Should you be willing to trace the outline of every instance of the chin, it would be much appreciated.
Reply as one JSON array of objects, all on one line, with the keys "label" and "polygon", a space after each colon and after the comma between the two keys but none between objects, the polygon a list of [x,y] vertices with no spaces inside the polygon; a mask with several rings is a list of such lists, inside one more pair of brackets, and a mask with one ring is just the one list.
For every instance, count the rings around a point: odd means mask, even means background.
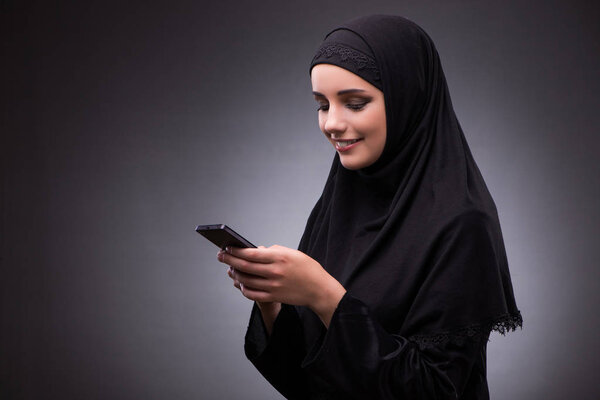
[{"label": "chin", "polygon": [[344,159],[344,157],[340,157],[340,162],[345,169],[352,170],[358,170],[367,167],[373,163],[366,160],[354,160]]}]

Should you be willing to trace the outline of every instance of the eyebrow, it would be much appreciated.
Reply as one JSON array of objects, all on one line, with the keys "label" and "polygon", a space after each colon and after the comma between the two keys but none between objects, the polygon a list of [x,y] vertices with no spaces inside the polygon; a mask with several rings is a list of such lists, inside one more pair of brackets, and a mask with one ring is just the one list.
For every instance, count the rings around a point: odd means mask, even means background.
[{"label": "eyebrow", "polygon": [[[350,93],[364,92],[366,91],[362,89],[352,88],[353,89],[348,89],[342,90],[337,92],[337,95],[342,95]],[[318,96],[325,97],[322,93],[314,91],[313,90],[313,95]]]}]

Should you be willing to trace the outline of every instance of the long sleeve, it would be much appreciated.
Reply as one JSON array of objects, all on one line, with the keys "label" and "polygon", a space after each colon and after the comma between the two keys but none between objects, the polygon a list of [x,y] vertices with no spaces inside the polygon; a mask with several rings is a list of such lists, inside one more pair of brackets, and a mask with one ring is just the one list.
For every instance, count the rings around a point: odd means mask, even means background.
[{"label": "long sleeve", "polygon": [[[484,398],[488,396],[485,374],[485,345],[488,335],[479,335],[464,338],[460,343],[450,342],[422,349],[415,343],[401,336],[387,333],[372,317],[364,304],[347,293],[338,306],[327,332],[304,359],[302,366],[310,375],[318,377],[335,388],[339,398],[364,399],[447,399]],[[479,367],[473,372],[473,367],[477,362]]]},{"label": "long sleeve", "polygon": [[252,311],[248,328],[245,339],[245,352],[247,357],[262,375],[282,394],[289,399],[309,399],[306,373],[300,366],[305,355],[304,344],[300,321],[294,307],[284,304],[276,319],[270,337],[267,333],[260,311],[255,303]]},{"label": "long sleeve", "polygon": [[328,331],[323,328],[323,332],[310,351],[306,352],[301,321],[295,307],[284,304],[274,324],[271,336],[267,336],[260,312],[257,307],[253,308],[245,341],[245,350],[248,358],[265,378],[282,394],[289,399],[426,399],[483,399],[489,397],[485,375],[485,347],[487,335],[466,336],[461,342],[453,341],[423,348],[407,338],[386,332],[372,316],[365,304],[347,293],[340,302],[333,316]]}]

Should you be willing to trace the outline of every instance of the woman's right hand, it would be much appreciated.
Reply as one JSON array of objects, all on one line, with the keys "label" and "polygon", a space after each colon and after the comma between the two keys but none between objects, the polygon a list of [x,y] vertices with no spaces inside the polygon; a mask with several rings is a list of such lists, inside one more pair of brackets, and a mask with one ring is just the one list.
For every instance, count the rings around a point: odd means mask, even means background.
[{"label": "woman's right hand", "polygon": [[[261,302],[257,301],[255,302],[261,313],[266,328],[269,335],[271,334],[273,324],[275,320],[281,309],[281,302]],[[228,275],[233,281],[233,285],[243,293],[243,285],[237,280],[233,274],[234,272],[234,268],[230,266],[228,270]],[[260,248],[266,248],[263,246],[257,246]]]}]

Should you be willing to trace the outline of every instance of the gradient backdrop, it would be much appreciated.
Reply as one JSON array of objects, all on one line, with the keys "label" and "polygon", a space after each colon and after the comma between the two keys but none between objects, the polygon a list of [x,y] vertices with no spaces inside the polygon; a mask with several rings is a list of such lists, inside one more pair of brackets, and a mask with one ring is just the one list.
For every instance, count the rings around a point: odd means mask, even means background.
[{"label": "gradient backdrop", "polygon": [[0,1],[2,43],[2,155],[0,317],[0,399],[281,399],[243,356],[243,338],[251,304],[233,288],[224,267],[216,261],[217,248],[194,232],[195,224],[228,223],[256,244],[297,246],[308,215],[323,186],[333,154],[317,127],[316,104],[310,94],[308,64],[325,33],[340,22],[367,13],[401,14],[417,22],[431,35],[439,50],[457,115],[499,209],[517,299],[524,317],[524,329],[503,337],[494,333],[489,344],[489,382],[493,399],[600,399],[599,377],[600,278],[599,257],[600,29],[598,3],[579,1],[323,1],[182,1],[160,2],[39,1]]}]

